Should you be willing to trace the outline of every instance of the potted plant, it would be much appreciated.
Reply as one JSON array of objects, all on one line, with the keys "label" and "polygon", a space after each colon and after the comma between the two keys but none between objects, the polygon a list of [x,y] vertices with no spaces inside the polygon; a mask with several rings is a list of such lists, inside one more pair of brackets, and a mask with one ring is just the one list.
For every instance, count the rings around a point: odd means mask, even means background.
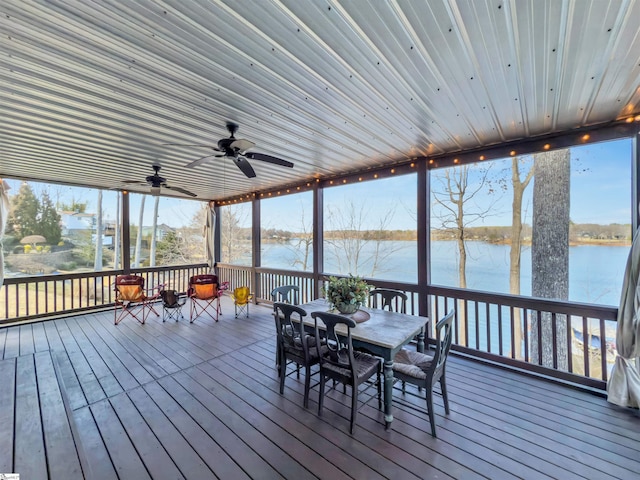
[{"label": "potted plant", "polygon": [[329,281],[323,289],[325,297],[338,311],[344,314],[350,314],[355,313],[362,304],[366,302],[372,288],[373,287],[360,277],[355,277],[350,274],[349,276],[340,278],[333,276],[329,277]]}]

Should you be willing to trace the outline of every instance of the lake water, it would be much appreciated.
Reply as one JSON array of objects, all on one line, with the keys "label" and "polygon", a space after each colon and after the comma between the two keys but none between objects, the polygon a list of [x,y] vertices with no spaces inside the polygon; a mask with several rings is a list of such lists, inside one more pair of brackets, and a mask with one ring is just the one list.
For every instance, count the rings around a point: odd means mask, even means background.
[{"label": "lake water", "polygon": [[[569,247],[569,300],[573,301],[618,306],[624,272],[630,246],[607,246],[582,245]],[[509,294],[509,246],[482,242],[467,242],[467,288]],[[380,266],[373,278],[408,282],[417,282],[416,242],[384,241],[380,250]],[[458,286],[458,261],[456,241],[432,241],[431,253],[432,283],[445,286]],[[262,265],[267,267],[292,269],[297,254],[290,244],[263,244]],[[528,247],[523,249],[521,264],[521,295],[531,295],[531,251]],[[328,248],[325,252],[325,272],[347,273],[340,268],[335,257]],[[371,261],[364,260],[358,272],[353,272],[367,277],[371,276]],[[368,244],[361,253],[360,258],[372,258],[374,244]]]}]

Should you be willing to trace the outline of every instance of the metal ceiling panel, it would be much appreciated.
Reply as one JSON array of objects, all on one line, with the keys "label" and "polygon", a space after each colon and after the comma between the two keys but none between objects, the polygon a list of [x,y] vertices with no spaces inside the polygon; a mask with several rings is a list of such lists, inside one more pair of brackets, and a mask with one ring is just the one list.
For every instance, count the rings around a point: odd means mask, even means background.
[{"label": "metal ceiling panel", "polygon": [[[221,199],[402,162],[417,156],[456,152],[608,122],[640,113],[640,2],[633,0],[507,0],[402,0],[355,2],[300,0],[157,0],[82,2],[4,0],[0,6],[0,177],[18,178],[147,192],[147,188],[126,186],[125,180],[143,180],[157,163],[171,185],[194,191],[200,199]],[[240,124],[236,136],[256,143],[254,151],[293,161],[293,170],[251,160],[258,177],[247,179],[229,158],[213,158],[192,169],[184,166],[210,153],[220,138],[227,138],[226,121]],[[167,144],[204,145],[200,148]]]}]

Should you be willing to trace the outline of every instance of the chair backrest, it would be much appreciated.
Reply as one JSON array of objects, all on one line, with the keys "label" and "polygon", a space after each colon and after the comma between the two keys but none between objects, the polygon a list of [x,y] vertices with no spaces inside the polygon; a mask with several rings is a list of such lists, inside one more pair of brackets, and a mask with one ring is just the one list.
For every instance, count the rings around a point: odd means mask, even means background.
[{"label": "chair backrest", "polygon": [[233,293],[234,301],[236,305],[243,305],[248,303],[250,295],[250,290],[248,286],[242,286],[235,288]]},{"label": "chair backrest", "polygon": [[427,371],[427,375],[432,375],[435,379],[439,378],[444,370],[449,351],[452,343],[454,311],[452,310],[436,324],[436,344],[434,356],[430,366]]},{"label": "chair backrest", "polygon": [[[316,345],[321,366],[328,363],[333,365],[344,371],[346,376],[348,371],[352,379],[356,377],[354,356],[351,333],[351,328],[356,327],[356,322],[352,319],[345,316],[324,312],[317,311],[310,314],[315,319],[315,331]],[[341,331],[339,335],[335,328],[342,325],[346,327],[346,335]],[[320,346],[325,345],[323,341],[323,333],[326,340],[326,354],[322,354]],[[325,324],[326,330],[322,332],[318,325],[318,318]]]},{"label": "chair backrest", "polygon": [[286,303],[294,305],[299,305],[299,287],[295,285],[285,285],[273,289],[270,294],[273,302],[277,302]]},{"label": "chair backrest", "polygon": [[180,306],[178,301],[179,297],[176,290],[162,290],[160,293],[161,299],[162,297],[164,307],[170,308]]},{"label": "chair backrest", "polygon": [[397,311],[401,313],[406,313],[407,295],[400,291],[389,289],[380,288],[370,291],[370,297],[372,301],[372,308],[379,308],[383,310],[393,311]]},{"label": "chair backrest", "polygon": [[115,283],[115,287],[117,299],[120,301],[136,302],[142,300],[144,297],[144,286],[145,282],[144,277],[133,275],[117,275]]},{"label": "chair backrest", "polygon": [[[299,350],[304,353],[306,359],[308,356],[308,348],[304,331],[303,320],[307,313],[304,309],[296,306],[281,302],[276,302],[274,305],[274,314],[279,345]],[[297,315],[297,321],[294,322],[291,317]]]},{"label": "chair backrest", "polygon": [[217,296],[217,292],[218,276],[211,274],[201,274],[190,277],[188,295],[194,298],[203,300],[210,299]]}]

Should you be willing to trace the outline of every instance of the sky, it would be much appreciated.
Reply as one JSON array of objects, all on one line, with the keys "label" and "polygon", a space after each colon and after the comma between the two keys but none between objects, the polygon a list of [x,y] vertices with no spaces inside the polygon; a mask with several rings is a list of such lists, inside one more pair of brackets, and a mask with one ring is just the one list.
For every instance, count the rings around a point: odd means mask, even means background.
[{"label": "sky", "polygon": [[[575,223],[631,223],[631,139],[623,139],[575,147],[571,151],[571,220]],[[374,229],[378,226],[380,216],[392,212],[387,229],[415,229],[416,206],[416,173],[386,179],[338,186],[325,189],[325,204],[328,209],[343,209],[352,203],[366,214],[361,227]],[[307,223],[311,222],[312,196],[310,192],[263,200],[262,211],[263,226],[293,231],[299,231],[303,212]],[[477,222],[473,226],[492,225],[509,225],[511,221],[511,190],[507,183],[507,191],[495,188],[496,193],[477,195],[468,208],[485,209],[492,203],[492,215]],[[158,222],[177,227],[189,225],[193,217],[200,207],[201,202],[190,200],[161,197]],[[92,213],[96,212],[97,190],[29,182],[37,195],[47,188],[53,201],[59,200],[66,203],[74,201],[87,202],[87,212]],[[116,220],[116,192],[107,190],[103,192],[104,220]],[[510,159],[491,162],[491,175],[493,179],[509,177]],[[131,194],[130,201],[132,223],[137,223],[141,194]],[[152,225],[154,199],[149,195],[145,202],[144,225]],[[533,186],[529,185],[525,193],[523,208],[530,222]],[[18,192],[21,181],[7,179],[13,195]],[[472,170],[470,181],[478,180],[478,172]],[[435,177],[431,184],[435,191],[439,186]],[[434,175],[441,175],[444,170],[433,170]],[[251,224],[248,214],[245,227]],[[325,227],[329,228],[330,222],[325,221]],[[483,169],[486,164],[476,164]]]}]

